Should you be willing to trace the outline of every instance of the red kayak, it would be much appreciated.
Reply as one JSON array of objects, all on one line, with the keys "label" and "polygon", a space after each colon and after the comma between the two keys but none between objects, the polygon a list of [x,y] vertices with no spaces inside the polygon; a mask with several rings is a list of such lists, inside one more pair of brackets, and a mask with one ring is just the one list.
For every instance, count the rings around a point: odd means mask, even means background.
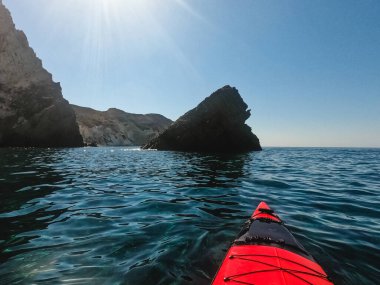
[{"label": "red kayak", "polygon": [[333,285],[326,273],[314,259],[294,237],[284,225],[280,218],[273,212],[265,202],[261,202],[248,220],[228,251],[211,285],[232,284],[269,285]]}]

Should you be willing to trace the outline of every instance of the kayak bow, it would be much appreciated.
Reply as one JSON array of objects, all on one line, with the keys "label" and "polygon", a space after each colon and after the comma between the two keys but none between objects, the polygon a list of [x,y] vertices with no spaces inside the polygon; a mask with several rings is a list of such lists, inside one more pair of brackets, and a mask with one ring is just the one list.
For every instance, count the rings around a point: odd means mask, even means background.
[{"label": "kayak bow", "polygon": [[333,285],[324,270],[294,237],[284,225],[280,218],[269,207],[265,202],[261,202],[253,213],[251,217],[244,225],[241,231],[228,251],[211,285],[232,284],[267,285]]}]

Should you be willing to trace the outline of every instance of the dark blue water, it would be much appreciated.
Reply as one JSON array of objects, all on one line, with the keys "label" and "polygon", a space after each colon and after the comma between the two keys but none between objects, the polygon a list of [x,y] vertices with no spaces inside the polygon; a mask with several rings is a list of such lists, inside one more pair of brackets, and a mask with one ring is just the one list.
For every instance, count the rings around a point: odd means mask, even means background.
[{"label": "dark blue water", "polygon": [[0,149],[0,284],[209,284],[229,245],[246,219],[261,200],[267,201],[280,215],[298,239],[318,260],[337,284],[379,284],[380,270],[380,149],[268,148],[261,152],[236,155],[210,155],[147,151],[122,148],[80,148],[76,149]]}]

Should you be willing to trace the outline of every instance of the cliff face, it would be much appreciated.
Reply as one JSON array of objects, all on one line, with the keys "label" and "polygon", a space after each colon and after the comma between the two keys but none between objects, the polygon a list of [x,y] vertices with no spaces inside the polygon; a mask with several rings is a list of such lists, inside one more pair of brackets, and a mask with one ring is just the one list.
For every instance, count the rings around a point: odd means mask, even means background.
[{"label": "cliff face", "polygon": [[144,115],[127,113],[123,111],[113,108],[103,112],[79,106],[71,105],[74,109],[81,134],[86,145],[99,146],[137,146],[145,144],[159,133],[167,128],[172,122],[172,121],[159,114],[148,114]]},{"label": "cliff face", "polygon": [[51,147],[82,146],[83,142],[76,121],[74,112],[62,95],[60,84],[53,82],[51,74],[43,68],[42,63],[28,43],[25,33],[16,29],[10,14],[0,0],[0,146],[26,146]]},{"label": "cliff face", "polygon": [[225,86],[212,94],[203,101],[195,108],[191,110],[182,116],[165,131],[142,148],[148,149],[169,150],[190,151],[213,152],[239,152],[257,150],[261,150],[259,139],[251,132],[251,128],[244,123],[250,116],[250,111],[247,105],[240,96],[236,88]]}]

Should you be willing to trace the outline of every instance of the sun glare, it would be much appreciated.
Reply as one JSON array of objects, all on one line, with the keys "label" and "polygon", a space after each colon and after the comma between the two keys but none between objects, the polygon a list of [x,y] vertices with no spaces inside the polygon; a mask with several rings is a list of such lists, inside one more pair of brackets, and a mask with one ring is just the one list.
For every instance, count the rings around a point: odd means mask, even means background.
[{"label": "sun glare", "polygon": [[152,27],[156,25],[152,16],[153,3],[142,0],[68,0],[70,8],[77,11],[76,18],[77,28],[82,35],[82,60],[81,64],[86,73],[89,82],[95,80],[101,84],[108,69],[110,58],[113,57],[117,50],[129,50],[133,45],[137,46],[136,41],[143,47]]},{"label": "sun glare", "polygon": [[74,52],[81,53],[79,65],[83,72],[84,82],[88,82],[89,88],[94,88],[94,93],[100,93],[99,88],[91,86],[95,80],[101,87],[110,69],[115,67],[119,62],[123,62],[123,69],[133,68],[138,61],[148,59],[158,53],[167,55],[179,63],[187,74],[197,77],[199,74],[186,54],[181,47],[181,42],[178,41],[178,35],[181,31],[177,23],[173,21],[173,13],[188,15],[196,21],[206,22],[202,16],[186,1],[182,0],[167,1],[129,0],[53,0],[45,7],[48,17],[47,23],[58,23],[53,28],[56,33],[61,33],[60,27],[64,27],[69,35],[80,41],[81,49]]}]

